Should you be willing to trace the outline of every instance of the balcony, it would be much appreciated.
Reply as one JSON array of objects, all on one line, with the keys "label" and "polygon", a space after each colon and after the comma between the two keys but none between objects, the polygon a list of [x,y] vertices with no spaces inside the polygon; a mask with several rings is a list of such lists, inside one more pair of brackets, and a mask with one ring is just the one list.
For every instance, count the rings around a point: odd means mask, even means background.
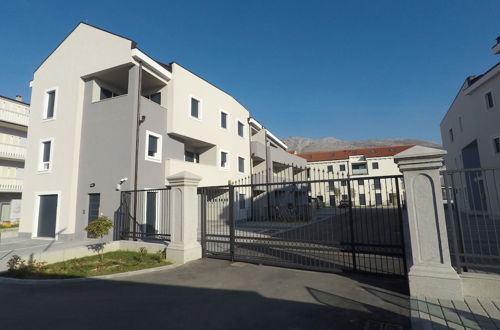
[{"label": "balcony", "polygon": [[251,150],[252,156],[254,159],[254,161],[260,162],[265,160],[266,158],[266,146],[262,143],[258,141],[251,141]]},{"label": "balcony", "polygon": [[24,111],[18,110],[9,110],[4,108],[0,108],[0,121],[2,121],[18,125],[24,126],[28,126],[29,120],[29,110]]},{"label": "balcony", "polygon": [[22,192],[23,184],[23,180],[10,178],[0,178],[0,192]]},{"label": "balcony", "polygon": [[354,169],[353,167],[352,171],[352,175],[366,175],[368,174],[368,170],[366,168],[364,169]]},{"label": "balcony", "polygon": [[26,147],[14,145],[0,143],[0,159],[19,160],[25,160],[26,156]]}]

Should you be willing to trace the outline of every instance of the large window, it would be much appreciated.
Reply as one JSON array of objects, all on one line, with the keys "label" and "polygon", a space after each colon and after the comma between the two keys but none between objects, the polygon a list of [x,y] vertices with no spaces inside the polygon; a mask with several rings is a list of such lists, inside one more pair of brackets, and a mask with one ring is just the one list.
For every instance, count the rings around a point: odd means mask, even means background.
[{"label": "large window", "polygon": [[229,115],[226,113],[222,111],[220,113],[220,127],[224,129],[228,129],[228,119]]},{"label": "large window", "polygon": [[227,152],[221,151],[220,154],[220,167],[224,169],[228,169],[229,167],[229,156]]},{"label": "large window", "polygon": [[245,173],[245,159],[241,157],[238,157],[238,171],[241,173]]},{"label": "large window", "polygon": [[160,162],[161,162],[162,148],[162,136],[158,134],[148,131],[146,131],[146,152],[145,159],[149,161]]},{"label": "large window", "polygon": [[56,89],[54,89],[46,92],[45,99],[45,107],[43,115],[43,119],[51,119],[55,117],[56,99]]},{"label": "large window", "polygon": [[184,155],[185,161],[195,163],[199,163],[199,153],[186,150],[185,153],[185,157]]},{"label": "large window", "polygon": [[244,124],[242,122],[238,121],[238,126],[237,131],[238,129],[238,134],[240,137],[244,137]]},{"label": "large window", "polygon": [[40,144],[39,165],[39,171],[50,171],[52,167],[52,162],[53,144],[53,140],[51,139],[45,139],[47,140],[42,140]]},{"label": "large window", "polygon": [[485,100],[487,109],[492,109],[494,106],[494,102],[492,92],[487,92],[485,95]]},{"label": "large window", "polygon": [[191,107],[190,111],[191,117],[198,118],[196,119],[201,119],[201,111],[200,100],[197,99],[193,97],[191,97],[190,107]]}]

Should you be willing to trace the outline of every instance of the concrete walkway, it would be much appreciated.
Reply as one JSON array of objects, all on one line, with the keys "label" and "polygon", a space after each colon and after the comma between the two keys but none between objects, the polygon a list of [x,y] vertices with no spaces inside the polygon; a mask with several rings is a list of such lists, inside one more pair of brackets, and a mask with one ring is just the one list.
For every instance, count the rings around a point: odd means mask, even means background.
[{"label": "concrete walkway", "polygon": [[407,289],[405,280],[370,276],[331,274],[230,262],[212,259],[204,259],[170,270],[111,280],[99,280],[74,283],[35,285],[0,284],[0,297],[9,297],[0,301],[3,310],[9,310],[2,319],[2,328],[9,329],[176,329],[285,329],[292,330],[351,329],[410,329],[409,299],[405,294]]}]

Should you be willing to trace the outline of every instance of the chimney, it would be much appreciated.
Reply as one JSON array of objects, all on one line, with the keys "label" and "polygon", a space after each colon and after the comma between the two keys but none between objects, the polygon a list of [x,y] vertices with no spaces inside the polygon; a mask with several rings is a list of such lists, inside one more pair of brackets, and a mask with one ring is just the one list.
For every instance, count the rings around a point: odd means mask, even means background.
[{"label": "chimney", "polygon": [[492,48],[493,53],[496,55],[500,54],[500,37],[499,35],[496,39],[496,43]]},{"label": "chimney", "polygon": [[15,98],[16,100],[17,101],[22,102],[22,96],[18,95],[17,94]]}]

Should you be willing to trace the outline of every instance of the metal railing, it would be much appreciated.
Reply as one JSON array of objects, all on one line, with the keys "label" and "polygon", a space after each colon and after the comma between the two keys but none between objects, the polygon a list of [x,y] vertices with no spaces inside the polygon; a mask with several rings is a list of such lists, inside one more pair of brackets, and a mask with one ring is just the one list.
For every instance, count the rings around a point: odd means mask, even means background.
[{"label": "metal railing", "polygon": [[[391,176],[363,178],[351,178],[313,170],[307,174],[289,169],[287,173],[273,174],[270,180],[265,180],[262,175],[256,175],[236,182],[232,185],[199,188],[201,207],[201,237],[204,256],[326,271],[345,270],[394,275],[406,275],[406,269],[403,239],[402,214],[404,210],[404,195],[401,176]],[[380,189],[373,189],[375,179],[380,181]]]},{"label": "metal railing", "polygon": [[443,180],[443,195],[452,262],[459,273],[463,271],[488,272],[500,273],[500,168],[480,169],[447,170],[442,172]]},{"label": "metal railing", "polygon": [[[171,191],[169,186],[165,188],[130,191],[125,191],[121,192],[121,203],[118,221],[119,223],[115,225],[115,236],[121,239],[132,239],[170,241],[170,195]],[[137,209],[134,213],[134,200],[137,196]]]}]

